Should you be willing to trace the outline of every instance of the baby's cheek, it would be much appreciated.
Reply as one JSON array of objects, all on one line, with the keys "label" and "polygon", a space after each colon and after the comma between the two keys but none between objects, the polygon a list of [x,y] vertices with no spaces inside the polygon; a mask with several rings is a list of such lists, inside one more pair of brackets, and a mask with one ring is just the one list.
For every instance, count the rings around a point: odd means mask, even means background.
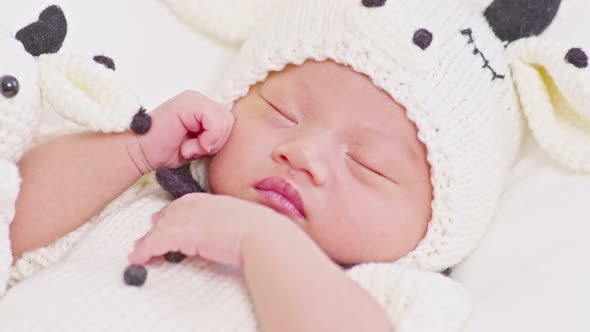
[{"label": "baby's cheek", "polygon": [[210,162],[208,170],[208,179],[210,188],[212,193],[217,194],[225,194],[224,190],[225,186],[225,181],[227,178],[227,176],[223,176],[224,173],[223,168],[223,150],[213,157]]}]

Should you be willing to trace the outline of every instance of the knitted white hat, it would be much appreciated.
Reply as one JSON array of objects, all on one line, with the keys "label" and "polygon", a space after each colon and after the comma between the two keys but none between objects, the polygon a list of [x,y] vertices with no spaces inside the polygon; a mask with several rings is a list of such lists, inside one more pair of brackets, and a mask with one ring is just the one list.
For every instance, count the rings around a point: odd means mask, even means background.
[{"label": "knitted white hat", "polygon": [[[535,8],[520,5],[519,1],[497,0],[483,13],[457,0],[322,0],[240,1],[241,6],[250,3],[268,15],[256,24],[247,19],[241,25],[232,20],[231,26],[242,28],[240,35],[224,31],[226,21],[206,22],[191,19],[190,13],[211,9],[201,0],[163,0],[186,21],[209,31],[220,29],[220,36],[233,41],[241,35],[248,37],[221,85],[219,100],[230,106],[239,98],[245,96],[252,85],[265,80],[270,71],[279,71],[289,64],[300,64],[309,59],[320,61],[328,59],[347,65],[371,78],[374,84],[387,92],[407,110],[407,116],[417,125],[420,140],[427,146],[433,188],[432,217],[425,237],[413,251],[399,261],[431,271],[440,271],[459,263],[477,246],[493,216],[506,173],[516,157],[526,126],[526,119],[540,145],[557,161],[576,170],[590,171],[590,74],[585,53],[579,48],[563,48],[533,36],[541,33],[552,22],[559,6],[559,0],[537,1]],[[230,1],[225,1],[225,11],[233,13]],[[234,21],[236,16],[227,14]]]}]

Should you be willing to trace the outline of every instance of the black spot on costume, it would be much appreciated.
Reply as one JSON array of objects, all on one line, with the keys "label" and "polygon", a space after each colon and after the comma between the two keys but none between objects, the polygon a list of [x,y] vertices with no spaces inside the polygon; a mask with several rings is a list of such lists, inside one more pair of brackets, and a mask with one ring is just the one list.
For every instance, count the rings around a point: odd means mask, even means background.
[{"label": "black spot on costume", "polygon": [[42,54],[57,53],[60,49],[65,39],[67,32],[67,22],[64,14],[60,7],[54,5],[47,8],[40,14],[38,21],[32,23],[18,31],[15,38],[22,42],[27,52],[34,56],[38,56]]},{"label": "black spot on costume", "polygon": [[125,269],[123,279],[124,277],[124,281],[127,285],[134,286],[138,286],[136,287],[142,286],[145,282],[147,278],[147,270],[144,266],[136,265],[130,265]]},{"label": "black spot on costume", "polygon": [[18,80],[14,77],[9,75],[1,77],[0,78],[0,92],[4,98],[11,98],[15,97],[18,93],[20,89],[20,85]]},{"label": "black spot on costume", "polygon": [[588,65],[588,57],[586,53],[580,48],[571,48],[567,53],[565,58],[567,62],[573,65],[578,68],[586,68]]},{"label": "black spot on costume", "polygon": [[136,133],[140,135],[143,135],[147,133],[151,127],[152,121],[152,120],[149,114],[147,114],[145,109],[141,107],[137,114],[134,115],[130,128]]},{"label": "black spot on costume", "polygon": [[101,55],[98,55],[93,58],[93,59],[95,62],[103,65],[107,68],[112,70],[115,71],[115,64],[113,60],[109,57]]},{"label": "black spot on costume", "polygon": [[178,263],[182,262],[186,257],[187,256],[180,252],[169,252],[164,255],[165,260],[171,263],[177,264]]}]

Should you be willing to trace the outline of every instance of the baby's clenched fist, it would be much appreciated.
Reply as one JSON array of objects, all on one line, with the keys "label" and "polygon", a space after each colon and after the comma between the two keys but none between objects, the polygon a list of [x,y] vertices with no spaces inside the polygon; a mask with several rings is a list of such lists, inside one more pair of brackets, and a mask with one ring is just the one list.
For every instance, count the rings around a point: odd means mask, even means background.
[{"label": "baby's clenched fist", "polygon": [[234,123],[234,116],[221,105],[195,91],[186,91],[169,100],[150,113],[152,124],[150,130],[144,135],[133,135],[127,144],[131,157],[140,170],[145,173],[161,167],[172,168],[178,168],[193,159],[217,153],[223,147],[229,136]]}]

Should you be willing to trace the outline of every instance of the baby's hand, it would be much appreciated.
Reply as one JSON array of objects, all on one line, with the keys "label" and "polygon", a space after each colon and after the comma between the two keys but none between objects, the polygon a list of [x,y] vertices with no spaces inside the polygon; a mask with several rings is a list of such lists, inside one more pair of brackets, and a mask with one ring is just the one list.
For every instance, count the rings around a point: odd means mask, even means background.
[{"label": "baby's hand", "polygon": [[170,252],[180,252],[187,256],[199,256],[218,263],[236,266],[241,266],[243,243],[246,239],[253,239],[257,236],[270,236],[274,239],[281,238],[277,233],[285,229],[282,225],[293,223],[288,218],[262,205],[227,196],[215,195],[204,193],[192,193],[184,196],[174,201],[152,217],[153,227],[145,236],[136,241],[134,250],[128,257],[130,262],[135,265],[144,265],[153,257],[158,257]]},{"label": "baby's hand", "polygon": [[162,167],[171,168],[178,168],[192,159],[215,154],[222,148],[229,136],[234,123],[234,116],[221,105],[206,97],[194,91],[186,91],[169,100],[150,113],[152,124],[148,132],[144,135],[134,135],[136,142],[128,142],[128,146],[136,151],[130,153],[136,165],[145,173]]}]

